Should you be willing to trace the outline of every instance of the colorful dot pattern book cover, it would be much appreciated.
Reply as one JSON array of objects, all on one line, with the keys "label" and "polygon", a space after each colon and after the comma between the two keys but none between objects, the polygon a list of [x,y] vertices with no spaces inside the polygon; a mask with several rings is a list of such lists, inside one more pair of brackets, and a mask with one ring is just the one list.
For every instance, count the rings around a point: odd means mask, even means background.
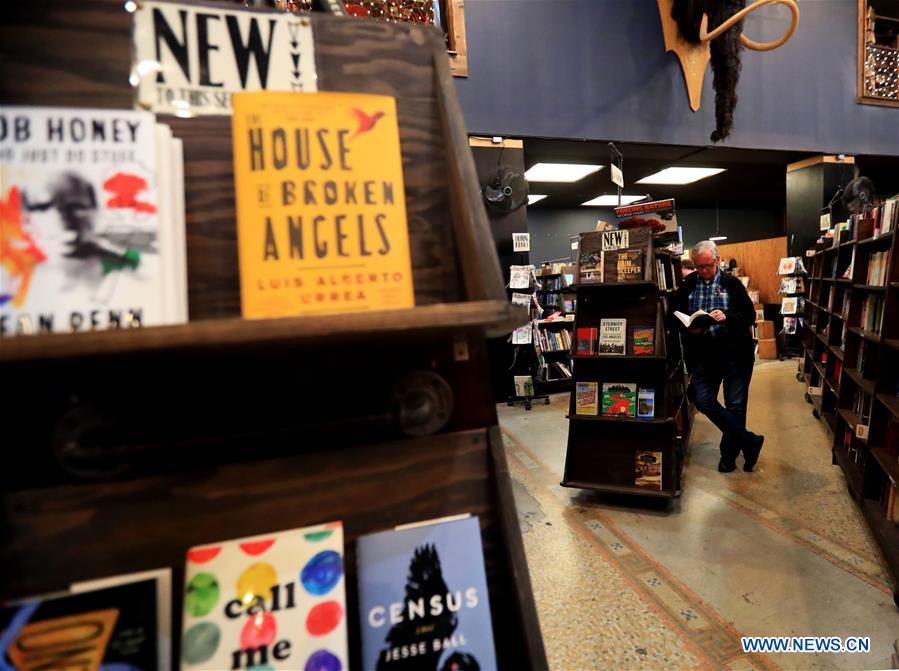
[{"label": "colorful dot pattern book cover", "polygon": [[491,671],[497,669],[479,520],[474,517],[382,532],[359,537],[357,553],[362,639],[362,670],[367,671],[457,671],[470,670]]},{"label": "colorful dot pattern book cover", "polygon": [[236,93],[233,97],[233,143],[242,313],[247,319],[409,308],[415,305],[396,103],[394,97],[362,94],[257,91]]},{"label": "colorful dot pattern book cover", "polygon": [[233,669],[327,671],[343,671],[348,668],[342,523],[335,522],[195,547],[187,552],[183,612],[183,631],[181,643],[181,670]]}]

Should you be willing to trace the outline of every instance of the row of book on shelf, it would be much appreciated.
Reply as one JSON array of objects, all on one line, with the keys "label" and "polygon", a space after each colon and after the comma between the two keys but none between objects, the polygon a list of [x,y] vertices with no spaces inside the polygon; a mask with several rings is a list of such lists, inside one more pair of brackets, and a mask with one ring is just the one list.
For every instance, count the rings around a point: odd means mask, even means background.
[{"label": "row of book on shelf", "polygon": [[572,343],[570,333],[567,328],[553,330],[543,329],[537,329],[536,334],[536,342],[542,352],[566,351],[570,351]]},{"label": "row of book on shelf", "polygon": [[859,325],[862,330],[870,332],[874,334],[880,334],[882,331],[885,313],[885,297],[881,295],[872,295],[866,297],[862,305]]},{"label": "row of book on shelf", "polygon": [[[247,669],[339,671],[349,668],[343,527],[340,521],[193,547],[187,551],[184,581],[180,663],[171,660],[172,584],[170,568],[74,584],[66,591],[24,599],[0,608],[0,630],[7,645],[4,654],[16,669],[62,668],[59,663],[94,669]],[[356,547],[362,668],[366,671],[397,669],[496,669],[496,662],[479,520],[476,516],[464,515],[399,527],[359,537]]]},{"label": "row of book on shelf", "polygon": [[[0,169],[0,335],[79,331],[182,323],[188,320],[183,145],[152,113],[143,111],[75,108],[1,106]],[[415,303],[395,98],[368,94],[253,91],[233,94],[232,136],[240,290],[241,314],[247,319],[371,310],[413,308]],[[285,109],[295,121],[285,127]],[[215,231],[224,240],[229,231]]]},{"label": "row of book on shelf", "polygon": [[[895,230],[899,224],[899,194],[869,208],[866,212],[853,214],[845,221],[830,225],[822,237],[822,241],[827,245],[834,246],[849,241],[859,239],[860,222],[864,220],[871,222],[870,236],[876,238]],[[829,215],[825,214],[822,218],[822,225],[828,224]],[[867,237],[867,230],[862,238]]]},{"label": "row of book on shelf", "polygon": [[871,253],[868,262],[865,284],[873,286],[885,286],[889,280],[889,263],[890,251],[879,252]]},{"label": "row of book on shelf", "polygon": [[655,418],[655,389],[640,387],[635,383],[606,382],[601,385],[602,394],[600,399],[600,383],[592,381],[577,381],[575,392],[575,415],[612,417],[650,419]]},{"label": "row of book on shelf", "polygon": [[576,331],[576,347],[575,356],[616,355],[626,355],[628,348],[628,339],[630,342],[630,350],[634,356],[651,356],[655,354],[655,327],[641,326],[635,326],[630,328],[630,339],[627,338],[627,320],[616,318],[601,319],[599,328],[593,327],[578,327]]}]

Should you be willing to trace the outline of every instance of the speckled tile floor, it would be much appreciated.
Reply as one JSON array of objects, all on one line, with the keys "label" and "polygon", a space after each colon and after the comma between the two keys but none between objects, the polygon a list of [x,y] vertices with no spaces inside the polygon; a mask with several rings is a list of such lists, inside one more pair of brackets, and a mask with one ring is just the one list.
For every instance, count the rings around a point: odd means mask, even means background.
[{"label": "speckled tile floor", "polygon": [[[759,363],[751,381],[749,427],[767,437],[756,473],[717,473],[719,431],[699,414],[692,434],[682,496],[669,507],[560,487],[567,436],[567,394],[554,396],[550,405],[498,407],[536,602],[551,670],[582,671],[600,669],[889,669],[893,641],[899,636],[899,612],[893,604],[891,580],[857,507],[850,499],[840,469],[831,465],[828,436],[803,399],[803,386],[795,380],[796,361]],[[799,636],[871,636],[870,654],[742,654],[740,635]]]}]

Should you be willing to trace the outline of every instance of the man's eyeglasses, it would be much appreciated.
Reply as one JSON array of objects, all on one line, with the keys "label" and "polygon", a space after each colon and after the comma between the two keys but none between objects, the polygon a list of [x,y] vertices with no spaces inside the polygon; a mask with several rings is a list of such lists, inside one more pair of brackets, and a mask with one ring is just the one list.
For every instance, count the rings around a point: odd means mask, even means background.
[{"label": "man's eyeglasses", "polygon": [[715,263],[712,263],[708,264],[696,264],[696,268],[699,269],[709,269],[714,268],[718,265]]}]

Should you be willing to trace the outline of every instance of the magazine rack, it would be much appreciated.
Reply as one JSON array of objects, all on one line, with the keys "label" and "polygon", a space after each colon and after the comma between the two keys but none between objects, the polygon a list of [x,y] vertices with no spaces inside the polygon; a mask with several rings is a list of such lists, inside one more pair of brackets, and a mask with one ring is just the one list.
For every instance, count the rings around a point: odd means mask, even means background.
[{"label": "magazine rack", "polygon": [[[654,257],[660,260],[668,275],[680,284],[680,263],[671,254],[657,250],[648,255],[642,281],[588,285],[578,284],[574,334],[581,328],[599,328],[602,318],[627,319],[626,355],[573,355],[575,388],[572,392],[569,413],[569,429],[565,467],[562,486],[612,493],[669,498],[680,496],[681,479],[692,422],[692,407],[686,396],[686,383],[679,332],[668,325],[668,300],[674,289],[661,289],[654,269]],[[655,416],[651,419],[602,416],[602,383],[635,383],[642,388],[652,388],[655,392]],[[661,490],[638,487],[635,483],[637,450],[662,453]],[[594,382],[598,384],[599,412],[597,416],[577,414],[577,382]],[[652,326],[655,330],[655,355],[633,356],[631,326]]]},{"label": "magazine rack", "polygon": [[[502,669],[545,669],[546,663],[487,372],[485,330],[507,327],[511,317],[442,40],[435,30],[313,14],[319,89],[395,95],[399,117],[416,307],[402,311],[248,321],[240,320],[230,117],[162,118],[184,142],[190,324],[128,331],[38,336],[0,341],[4,412],[0,565],[2,600],[55,591],[76,581],[155,568],[173,568],[173,638],[177,660],[184,556],[190,546],[342,519],[345,531],[350,667],[361,668],[354,544],[359,535],[429,518],[471,512],[480,517],[496,648]],[[136,97],[128,82],[132,56],[132,17],[114,0],[87,0],[77,4],[53,1],[4,4],[0,26],[0,100],[3,104],[132,108]],[[203,5],[235,10],[235,4]]]}]

